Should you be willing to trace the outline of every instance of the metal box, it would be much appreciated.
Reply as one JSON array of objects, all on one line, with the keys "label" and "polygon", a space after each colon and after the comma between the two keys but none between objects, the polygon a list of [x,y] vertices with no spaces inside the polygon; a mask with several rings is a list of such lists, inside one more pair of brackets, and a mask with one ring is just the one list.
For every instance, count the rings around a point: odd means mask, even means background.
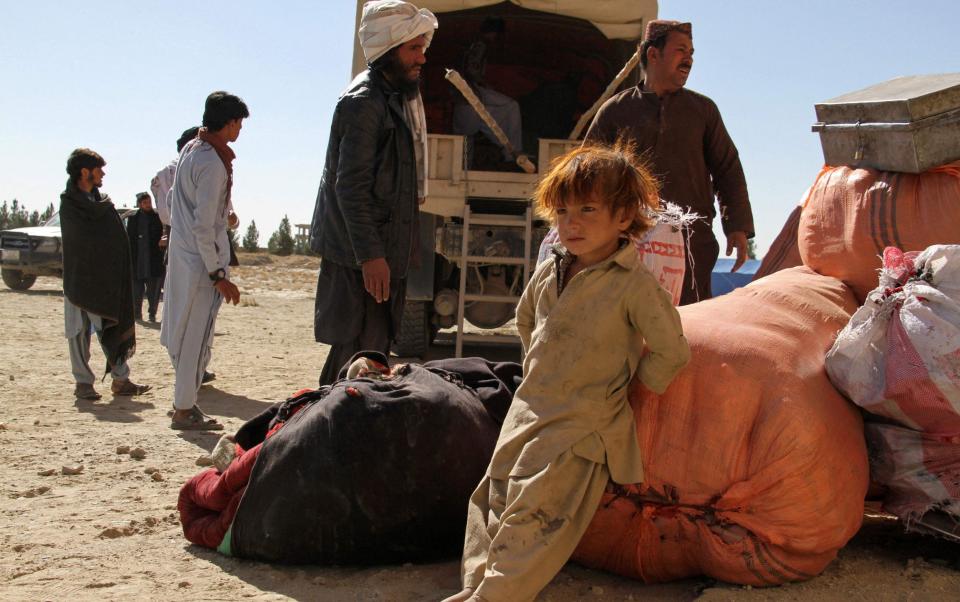
[{"label": "metal box", "polygon": [[960,73],[900,77],[814,105],[818,121],[812,127],[820,136],[825,163],[832,166],[843,165],[874,168],[879,170],[918,173],[960,159]]}]

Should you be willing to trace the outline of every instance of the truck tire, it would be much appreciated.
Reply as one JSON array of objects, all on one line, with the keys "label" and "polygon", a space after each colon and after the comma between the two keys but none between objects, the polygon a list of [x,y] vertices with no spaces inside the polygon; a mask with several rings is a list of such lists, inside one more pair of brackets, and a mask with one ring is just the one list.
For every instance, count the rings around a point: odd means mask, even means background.
[{"label": "truck tire", "polygon": [[26,274],[19,270],[4,269],[0,271],[3,282],[11,289],[19,291],[23,291],[29,289],[35,283],[37,276],[32,274]]},{"label": "truck tire", "polygon": [[423,358],[432,342],[435,332],[431,324],[430,315],[430,309],[432,309],[432,303],[428,301],[409,301],[405,303],[401,323],[394,350],[398,356]]}]

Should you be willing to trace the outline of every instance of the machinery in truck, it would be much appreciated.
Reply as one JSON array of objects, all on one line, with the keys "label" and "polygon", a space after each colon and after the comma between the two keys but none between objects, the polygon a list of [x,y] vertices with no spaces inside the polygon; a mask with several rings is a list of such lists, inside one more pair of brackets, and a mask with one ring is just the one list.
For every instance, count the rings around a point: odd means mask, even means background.
[{"label": "machinery in truck", "polygon": [[[542,174],[549,168],[550,161],[580,143],[583,132],[575,127],[601,96],[634,53],[647,21],[657,18],[657,0],[530,2],[492,2],[485,0],[426,0],[415,3],[434,12],[440,24],[428,51],[421,84],[428,129],[428,196],[421,208],[419,260],[408,276],[406,307],[395,351],[400,355],[421,356],[441,328],[456,327],[456,356],[461,354],[463,342],[503,340],[504,335],[465,333],[465,321],[483,330],[500,328],[513,319],[515,305],[535,266],[538,248],[549,228],[532,213],[530,199]],[[515,150],[529,157],[536,169],[530,174],[502,157],[502,148],[481,132],[468,137],[454,133],[454,110],[465,99],[445,77],[448,69],[461,70],[468,48],[480,35],[482,24],[494,18],[504,26],[498,43],[487,46],[484,84],[519,103],[523,147]],[[363,52],[355,39],[352,75],[366,69]],[[638,75],[634,71],[623,85],[636,84]],[[364,0],[357,0],[357,24]]]}]

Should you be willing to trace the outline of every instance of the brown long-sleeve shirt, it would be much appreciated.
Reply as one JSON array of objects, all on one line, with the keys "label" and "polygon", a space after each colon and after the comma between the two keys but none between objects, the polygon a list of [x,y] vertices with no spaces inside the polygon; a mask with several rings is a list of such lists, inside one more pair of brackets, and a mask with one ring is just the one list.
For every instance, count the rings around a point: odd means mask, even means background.
[{"label": "brown long-sleeve shirt", "polygon": [[684,88],[660,98],[656,93],[642,90],[637,86],[620,93],[610,99],[600,108],[585,137],[586,141],[613,143],[619,136],[625,136],[637,143],[637,150],[649,160],[654,173],[661,181],[661,198],[713,218],[717,213],[714,204],[715,192],[720,208],[721,223],[725,234],[743,230],[749,238],[754,235],[754,224],[743,170],[737,150],[724,125],[717,106],[706,96]]}]

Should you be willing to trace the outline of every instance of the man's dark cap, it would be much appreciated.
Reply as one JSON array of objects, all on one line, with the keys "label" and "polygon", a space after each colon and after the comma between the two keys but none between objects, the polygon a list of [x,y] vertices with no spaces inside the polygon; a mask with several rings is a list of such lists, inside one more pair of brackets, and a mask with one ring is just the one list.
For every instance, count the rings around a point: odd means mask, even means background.
[{"label": "man's dark cap", "polygon": [[669,34],[670,32],[675,31],[682,33],[692,38],[692,24],[689,22],[683,22],[672,20],[652,20],[647,23],[644,35],[644,40],[652,43]]}]

